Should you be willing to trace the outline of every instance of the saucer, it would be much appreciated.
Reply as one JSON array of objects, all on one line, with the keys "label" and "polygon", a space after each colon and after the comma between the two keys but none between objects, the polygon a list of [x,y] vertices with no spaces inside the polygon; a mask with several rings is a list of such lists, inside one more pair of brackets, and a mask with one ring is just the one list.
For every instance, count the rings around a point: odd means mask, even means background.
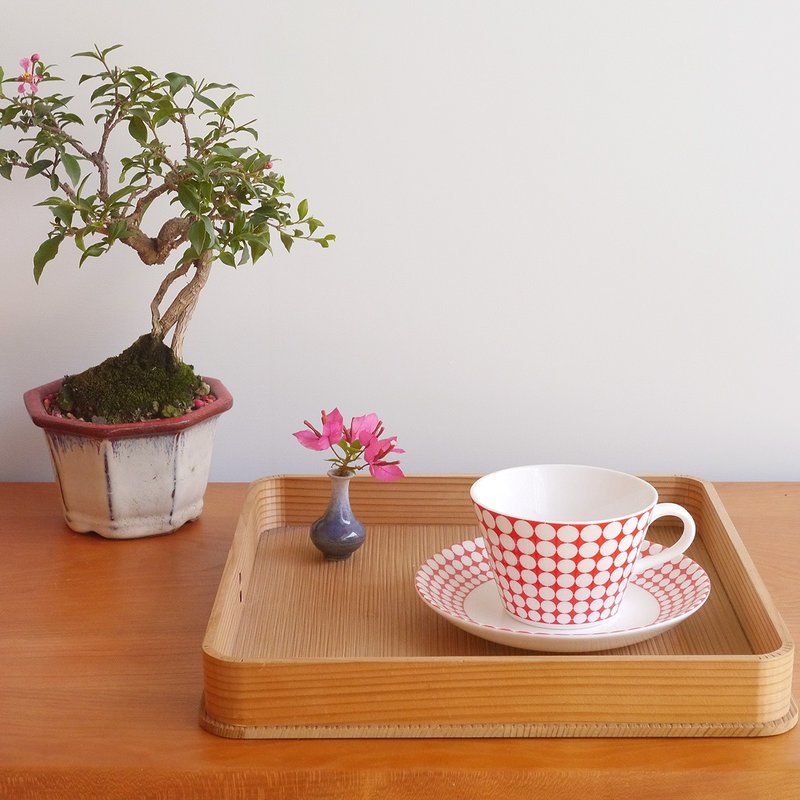
[{"label": "saucer", "polygon": [[[527,650],[563,653],[579,653],[617,648],[640,642],[665,632],[693,614],[703,605],[710,593],[710,579],[702,567],[685,555],[679,555],[656,570],[649,570],[632,578],[627,588],[619,609],[612,619],[580,629],[547,628],[524,623],[508,613],[502,605],[481,537],[452,545],[431,557],[416,571],[415,584],[419,596],[430,608],[449,622],[478,637],[500,644]],[[661,546],[645,541],[640,552],[658,552]]]}]

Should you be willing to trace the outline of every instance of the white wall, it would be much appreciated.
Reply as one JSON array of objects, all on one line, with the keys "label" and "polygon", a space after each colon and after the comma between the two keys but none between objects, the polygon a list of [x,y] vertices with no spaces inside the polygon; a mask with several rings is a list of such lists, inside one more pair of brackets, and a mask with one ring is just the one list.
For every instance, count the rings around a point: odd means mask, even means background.
[{"label": "white wall", "polygon": [[[260,147],[279,156],[288,184],[339,237],[331,251],[301,245],[238,271],[219,265],[200,303],[186,344],[186,357],[202,372],[223,378],[237,399],[219,427],[212,480],[246,481],[275,472],[320,472],[325,463],[290,438],[302,421],[337,403],[346,415],[377,411],[408,452],[403,462],[408,472],[482,472],[509,465],[553,461],[597,464],[637,472],[681,472],[718,480],[800,479],[797,456],[800,431],[797,304],[800,286],[800,6],[792,2],[612,1],[601,2],[240,0],[237,4],[152,0],[113,4],[40,0],[0,29],[0,53],[7,72],[34,50],[72,77],[84,70],[72,52],[123,42],[118,61],[234,82],[257,96],[249,105],[262,133]],[[51,480],[42,434],[30,424],[20,400],[24,390],[117,353],[148,327],[148,301],[161,277],[123,247],[79,270],[73,249],[65,247],[35,286],[30,258],[46,231],[48,212],[32,205],[47,194],[44,186],[20,179],[0,183],[2,236],[0,480]]]}]

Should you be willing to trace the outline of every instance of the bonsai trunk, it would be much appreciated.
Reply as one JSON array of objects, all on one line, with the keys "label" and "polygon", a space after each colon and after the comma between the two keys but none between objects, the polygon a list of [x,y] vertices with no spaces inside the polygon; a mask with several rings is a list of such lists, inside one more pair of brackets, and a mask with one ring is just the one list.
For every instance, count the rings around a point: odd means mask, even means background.
[{"label": "bonsai trunk", "polygon": [[[190,263],[183,263],[168,274],[160,286],[151,304],[152,328],[152,335],[161,340],[174,328],[171,348],[177,359],[182,359],[183,344],[187,327],[195,308],[201,291],[208,280],[213,260],[211,250],[205,250],[198,259]],[[191,279],[177,294],[165,312],[161,314],[159,307],[171,285],[189,271],[190,267],[194,267],[195,271]]]},{"label": "bonsai trunk", "polygon": [[[213,251],[205,248],[195,260],[178,264],[163,280],[151,303],[152,336],[162,341],[170,331],[174,329],[172,349],[177,359],[181,359],[186,330],[201,291],[208,279],[213,259]],[[173,187],[169,180],[142,198],[131,215],[123,218],[127,226],[127,233],[122,241],[136,251],[141,261],[149,266],[163,264],[174,250],[187,241],[189,232],[194,220],[193,216],[172,218],[166,221],[155,238],[148,236],[138,228],[143,215],[152,201],[160,194]],[[195,271],[188,284],[179,291],[165,312],[161,313],[160,307],[173,283],[188,272],[193,267]]]}]

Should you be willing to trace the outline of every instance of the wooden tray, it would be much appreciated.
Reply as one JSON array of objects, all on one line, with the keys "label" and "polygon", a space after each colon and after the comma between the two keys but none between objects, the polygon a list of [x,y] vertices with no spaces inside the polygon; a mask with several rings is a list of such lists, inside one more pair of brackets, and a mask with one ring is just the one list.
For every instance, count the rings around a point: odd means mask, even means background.
[{"label": "wooden tray", "polygon": [[[797,722],[798,710],[791,696],[793,644],[712,484],[689,477],[646,477],[659,490],[660,500],[682,503],[697,521],[698,536],[688,552],[710,575],[713,592],[698,613],[659,637],[621,649],[585,655],[545,655],[497,645],[467,634],[432,612],[416,595],[413,578],[420,563],[444,546],[480,535],[468,493],[475,476],[419,476],[388,484],[365,478],[353,479],[351,497],[354,510],[368,528],[366,545],[346,562],[325,562],[308,540],[308,524],[322,514],[330,492],[327,477],[276,476],[253,483],[243,507],[203,643],[204,693],[200,724],[211,733],[233,738],[640,736],[763,736],[785,732]],[[648,535],[654,541],[675,538],[678,532],[656,522]]]}]

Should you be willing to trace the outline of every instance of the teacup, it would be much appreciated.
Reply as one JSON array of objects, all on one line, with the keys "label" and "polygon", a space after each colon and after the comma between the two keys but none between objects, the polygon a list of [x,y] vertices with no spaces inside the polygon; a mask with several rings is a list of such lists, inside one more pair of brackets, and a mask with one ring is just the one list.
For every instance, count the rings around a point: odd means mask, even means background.
[{"label": "teacup", "polygon": [[[695,523],[684,507],[673,503],[659,503],[656,488],[634,475],[597,467],[573,465],[532,465],[506,469],[483,476],[472,485],[470,493],[484,536],[484,543],[504,607],[514,617],[526,623],[560,628],[579,628],[605,622],[617,612],[631,577],[661,566],[686,551],[695,537]],[[678,542],[659,551],[655,545],[649,549],[654,554],[638,555],[651,522],[666,515],[680,518],[684,527]]]}]

